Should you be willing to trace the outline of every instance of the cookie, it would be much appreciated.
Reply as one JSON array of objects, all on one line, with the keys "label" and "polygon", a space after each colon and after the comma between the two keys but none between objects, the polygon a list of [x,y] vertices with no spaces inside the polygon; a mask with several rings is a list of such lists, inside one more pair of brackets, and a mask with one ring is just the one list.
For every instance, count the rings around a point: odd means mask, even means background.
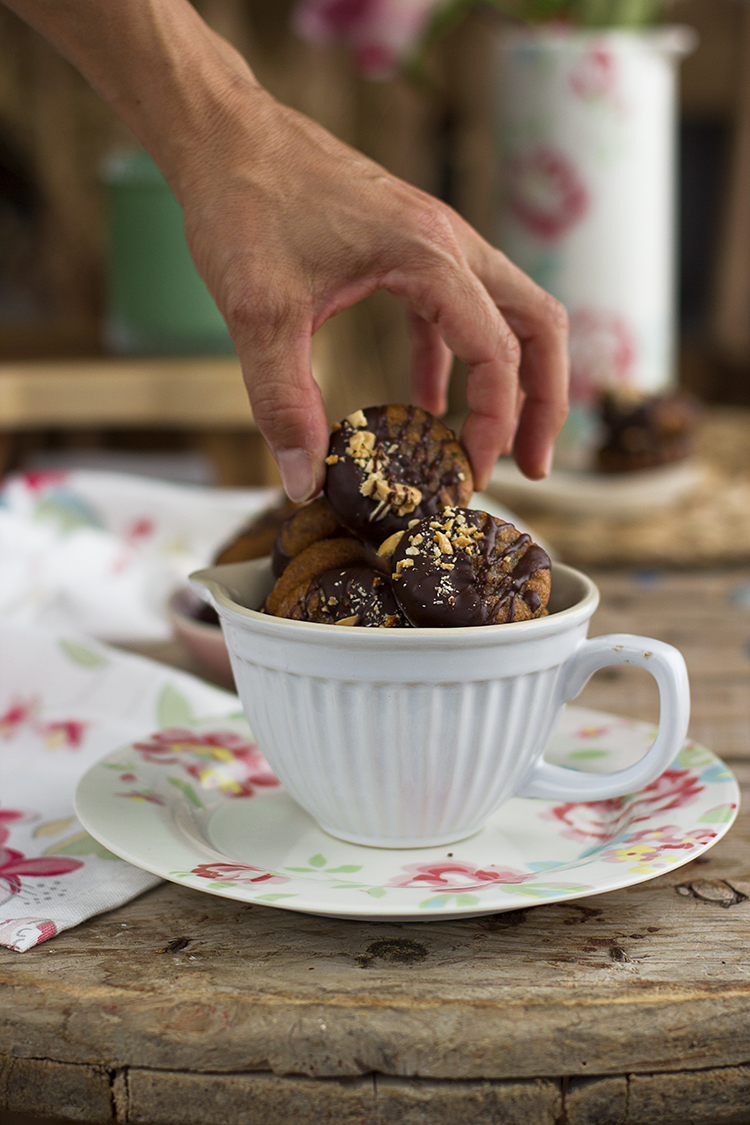
[{"label": "cookie", "polygon": [[390,405],[356,411],[333,430],[330,441],[324,492],[331,507],[343,525],[355,535],[376,545],[413,520],[435,515],[448,505],[461,506],[467,504],[473,492],[473,478],[468,456],[451,430],[429,413],[414,406]]},{"label": "cookie", "polygon": [[297,588],[286,597],[277,610],[276,616],[285,618],[329,624],[382,628],[409,627],[409,623],[400,610],[388,578],[374,569],[362,567],[328,569]]},{"label": "cookie", "polygon": [[[541,616],[545,613],[550,589],[550,560],[545,551],[512,525],[484,512],[449,506],[437,517],[423,519],[409,527],[399,538],[390,557],[391,575],[397,600],[409,621],[416,627],[446,627],[479,626],[521,621]],[[391,545],[384,545],[383,554],[387,555]]]},{"label": "cookie", "polygon": [[349,537],[349,532],[342,525],[324,497],[319,497],[311,502],[299,508],[282,524],[277,533],[271,554],[273,571],[279,577],[291,560],[314,542],[330,538]]},{"label": "cookie", "polygon": [[279,608],[286,597],[299,586],[307,583],[326,570],[351,566],[370,566],[374,554],[371,549],[352,538],[337,538],[316,541],[306,548],[293,558],[276,581],[267,598],[264,608],[266,613],[276,616]]},{"label": "cookie", "polygon": [[636,471],[673,463],[686,458],[693,452],[695,433],[699,416],[698,403],[684,392],[650,395],[628,388],[602,394],[599,409],[603,432],[601,444],[596,454],[596,468],[601,472],[614,473]]},{"label": "cookie", "polygon": [[286,499],[278,505],[264,511],[245,526],[226,544],[220,548],[214,558],[214,565],[239,562],[266,556],[271,553],[280,528],[283,524],[301,505]]}]

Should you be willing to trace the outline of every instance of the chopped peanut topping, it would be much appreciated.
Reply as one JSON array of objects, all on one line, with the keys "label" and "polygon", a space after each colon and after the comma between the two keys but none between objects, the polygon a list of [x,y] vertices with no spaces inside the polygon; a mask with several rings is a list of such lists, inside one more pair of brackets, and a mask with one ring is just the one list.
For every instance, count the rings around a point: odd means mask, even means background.
[{"label": "chopped peanut topping", "polygon": [[435,535],[435,539],[439,548],[441,553],[446,554],[453,554],[453,548],[450,541],[444,533],[438,530]]},{"label": "chopped peanut topping", "polygon": [[366,426],[367,422],[364,412],[360,409],[347,416],[346,419],[350,426],[356,429]]},{"label": "chopped peanut topping", "polygon": [[379,547],[377,552],[379,557],[389,559],[393,554],[395,549],[405,532],[402,530],[394,533],[385,540]]}]

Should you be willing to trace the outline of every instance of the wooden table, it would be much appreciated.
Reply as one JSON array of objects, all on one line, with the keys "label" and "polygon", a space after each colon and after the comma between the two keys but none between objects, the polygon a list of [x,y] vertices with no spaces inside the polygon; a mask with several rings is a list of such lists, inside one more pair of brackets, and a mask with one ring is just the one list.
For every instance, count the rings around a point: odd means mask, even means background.
[{"label": "wooden table", "polygon": [[[226,901],[168,883],[25,954],[0,949],[0,1104],[2,1125],[26,1119],[13,1114],[58,1115],[66,1120],[163,1125],[275,1125],[292,1118],[300,1125],[453,1125],[554,1125],[745,1125],[750,1119],[750,820],[746,809],[724,840],[697,861],[632,888],[562,904],[544,905],[476,919],[403,924],[330,920]],[[591,632],[630,631],[662,637],[683,649],[691,673],[694,701],[691,733],[730,762],[747,792],[750,785],[750,570],[718,572],[603,572],[594,574],[604,595]],[[596,675],[579,700],[586,705],[652,720],[657,706],[649,676],[626,669],[611,669]]]}]

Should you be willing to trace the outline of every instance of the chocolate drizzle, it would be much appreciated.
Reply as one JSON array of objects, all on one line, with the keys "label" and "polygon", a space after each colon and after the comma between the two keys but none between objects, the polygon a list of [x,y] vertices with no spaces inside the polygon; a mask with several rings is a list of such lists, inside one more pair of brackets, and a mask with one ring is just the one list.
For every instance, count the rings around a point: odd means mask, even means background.
[{"label": "chocolate drizzle", "polygon": [[403,617],[388,579],[374,570],[364,567],[327,569],[311,581],[305,593],[298,614],[298,619],[330,623],[345,622],[350,625],[368,627],[408,627],[408,621]]},{"label": "chocolate drizzle", "polygon": [[412,527],[402,538],[392,556],[392,573],[396,595],[407,617],[415,626],[476,626],[528,619],[543,612],[549,592],[549,556],[524,533],[519,533],[514,526],[484,513],[465,509],[446,508],[438,519],[427,519]]},{"label": "chocolate drizzle", "polygon": [[[326,498],[342,523],[358,536],[376,545],[398,530],[404,529],[411,520],[436,515],[447,505],[467,502],[473,490],[471,470],[467,456],[452,432],[430,414],[414,406],[370,407],[344,420],[331,436],[325,488]],[[360,455],[355,449],[355,442],[362,451]]]}]

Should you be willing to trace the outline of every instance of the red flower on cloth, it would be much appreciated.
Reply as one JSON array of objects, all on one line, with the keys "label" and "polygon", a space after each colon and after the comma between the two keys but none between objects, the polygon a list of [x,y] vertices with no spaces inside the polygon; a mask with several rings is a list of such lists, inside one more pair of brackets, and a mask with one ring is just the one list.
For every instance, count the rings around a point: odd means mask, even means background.
[{"label": "red flower on cloth", "polygon": [[570,352],[571,370],[570,391],[571,397],[575,402],[592,403],[602,389],[615,389],[627,385],[632,381],[637,354],[637,345],[632,331],[625,319],[614,311],[585,307],[572,311],[570,318]]},{"label": "red flower on cloth", "polygon": [[0,736],[9,739],[15,735],[19,727],[26,723],[32,722],[38,707],[38,699],[32,698],[27,700],[17,699],[12,701],[4,714],[0,715]]},{"label": "red flower on cloth", "polygon": [[495,884],[519,884],[534,876],[508,868],[478,868],[470,863],[459,861],[443,862],[428,864],[408,864],[403,866],[404,875],[396,876],[387,882],[387,886],[410,888],[426,888],[434,890],[448,890],[452,893],[476,890]]},{"label": "red flower on cloth", "polygon": [[[27,814],[16,810],[4,809],[0,811],[0,902],[21,891],[23,877],[31,876],[38,877],[63,875],[83,867],[83,862],[65,857],[47,856],[27,858],[21,851],[3,846],[11,834],[5,825],[27,818]],[[7,890],[3,896],[3,887]]]},{"label": "red flower on cloth", "polygon": [[0,917],[0,944],[19,952],[25,951],[55,936],[57,932],[57,926],[51,919],[32,917],[4,918]]},{"label": "red flower on cloth", "polygon": [[29,818],[29,814],[16,810],[6,809],[0,808],[0,845],[7,839],[9,834],[7,829],[3,827],[6,824],[10,824],[16,821],[21,821]]},{"label": "red flower on cloth", "polygon": [[288,882],[290,877],[270,872],[250,865],[223,863],[214,863],[212,864],[201,864],[192,869],[190,873],[203,878],[225,882],[233,882],[252,885],[263,884],[279,884]]},{"label": "red flower on cloth", "polygon": [[20,851],[2,846],[2,842],[7,836],[7,830],[2,829],[0,837],[0,896],[4,885],[7,890],[4,900],[11,895],[19,893],[22,886],[22,878],[30,876],[39,877],[63,875],[83,867],[82,861],[60,857],[48,856],[27,858]]},{"label": "red flower on cloth", "polygon": [[293,13],[293,27],[300,36],[310,42],[326,45],[337,42],[345,43],[353,52],[356,64],[362,73],[372,78],[387,78],[396,73],[402,63],[414,52],[431,17],[441,0],[300,0]]},{"label": "red flower on cloth", "polygon": [[545,819],[557,820],[565,826],[561,834],[566,838],[584,841],[598,840],[608,841],[616,838],[629,826],[650,818],[654,813],[682,807],[693,802],[705,788],[700,782],[698,775],[687,769],[668,769],[657,779],[638,793],[596,802],[570,802],[555,806],[542,814]]},{"label": "red flower on cloth", "polygon": [[518,223],[540,239],[552,242],[567,233],[581,221],[589,209],[589,194],[572,160],[564,153],[548,145],[534,145],[520,152],[509,161],[507,172],[507,199],[509,210]]},{"label": "red flower on cloth", "polygon": [[70,749],[78,749],[81,745],[86,731],[90,723],[78,720],[59,720],[38,724],[37,729],[44,738],[48,749],[56,749],[63,747]]}]

